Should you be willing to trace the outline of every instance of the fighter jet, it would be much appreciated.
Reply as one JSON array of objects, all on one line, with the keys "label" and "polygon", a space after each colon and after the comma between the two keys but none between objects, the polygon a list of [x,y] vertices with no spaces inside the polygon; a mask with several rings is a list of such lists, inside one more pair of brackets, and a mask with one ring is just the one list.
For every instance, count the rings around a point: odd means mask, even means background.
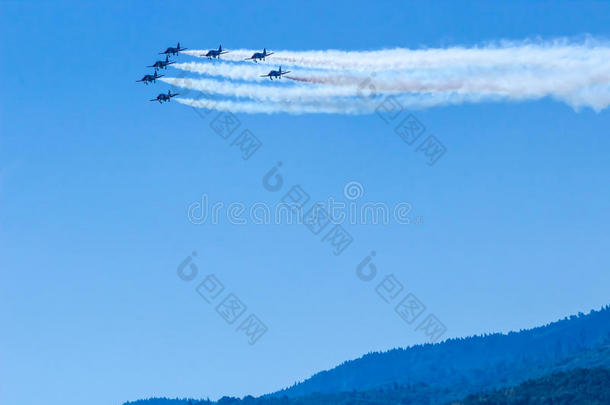
[{"label": "fighter jet", "polygon": [[160,103],[161,103],[165,101],[169,102],[170,101],[172,97],[179,95],[178,93],[172,94],[170,89],[167,94],[163,93],[159,94],[155,99],[148,100],[151,101],[157,101]]},{"label": "fighter jet", "polygon": [[291,72],[289,71],[282,71],[281,66],[280,66],[278,71],[274,70],[271,70],[268,74],[259,76],[262,77],[269,77],[270,80],[273,80],[274,77],[280,79],[281,79],[282,75],[289,73]]},{"label": "fighter jet", "polygon": [[172,47],[168,47],[164,52],[159,53],[159,54],[174,55],[178,55],[179,53],[180,52],[185,50],[189,48],[181,48],[180,45],[179,41],[176,48]]},{"label": "fighter jet", "polygon": [[258,60],[262,60],[264,61],[266,57],[273,54],[275,52],[268,52],[267,53],[266,48],[264,48],[263,52],[257,52],[253,54],[250,58],[246,58],[245,60],[253,60],[258,63]]},{"label": "fighter jet", "polygon": [[214,58],[218,59],[220,55],[228,53],[228,51],[223,51],[222,47],[220,44],[218,50],[212,49],[214,50],[209,50],[204,56],[208,57],[210,59]]},{"label": "fighter jet", "polygon": [[135,82],[144,82],[147,86],[148,84],[149,83],[155,83],[157,79],[164,76],[165,75],[158,75],[156,69],[154,75],[146,75],[141,79]]},{"label": "fighter jet", "polygon": [[155,72],[158,69],[166,69],[168,65],[174,64],[176,62],[172,61],[169,61],[169,55],[166,55],[165,61],[161,60],[160,61],[156,61],[153,65],[146,67],[151,67],[155,68]]}]

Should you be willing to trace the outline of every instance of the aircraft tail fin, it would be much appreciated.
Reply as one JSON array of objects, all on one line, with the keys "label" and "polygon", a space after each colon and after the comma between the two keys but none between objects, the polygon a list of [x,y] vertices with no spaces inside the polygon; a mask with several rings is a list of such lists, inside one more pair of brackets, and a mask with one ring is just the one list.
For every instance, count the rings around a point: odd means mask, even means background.
[{"label": "aircraft tail fin", "polygon": [[267,53],[266,48],[264,48],[263,53],[263,55],[266,55]]},{"label": "aircraft tail fin", "polygon": [[222,51],[222,45],[219,45],[218,51],[219,50],[221,53]]}]

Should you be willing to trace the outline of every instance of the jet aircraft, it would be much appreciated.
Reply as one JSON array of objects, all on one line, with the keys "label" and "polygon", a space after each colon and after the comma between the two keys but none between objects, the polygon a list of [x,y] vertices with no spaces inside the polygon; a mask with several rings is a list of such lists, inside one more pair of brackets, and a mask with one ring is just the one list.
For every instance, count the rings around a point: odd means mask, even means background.
[{"label": "jet aircraft", "polygon": [[156,61],[153,65],[146,67],[152,67],[156,69],[154,70],[161,69],[166,69],[168,65],[170,65],[176,63],[173,61],[169,61],[169,55],[166,55],[165,61],[161,60],[160,61]]},{"label": "jet aircraft", "polygon": [[165,75],[158,75],[156,69],[154,75],[145,75],[142,79],[135,81],[138,82],[144,82],[147,86],[148,84],[149,83],[155,83],[157,79],[164,76]]},{"label": "jet aircraft", "polygon": [[148,100],[151,101],[158,101],[159,103],[166,102],[164,101],[168,102],[172,100],[170,99],[175,96],[179,95],[179,93],[172,94],[170,89],[167,94],[163,93],[159,94],[155,99]]},{"label": "jet aircraft", "polygon": [[169,47],[163,52],[162,52],[158,54],[174,55],[178,55],[179,53],[180,52],[185,50],[189,48],[182,48],[181,49],[180,44],[178,41],[177,47]]},{"label": "jet aircraft", "polygon": [[280,66],[278,71],[274,70],[271,70],[268,74],[259,76],[262,77],[269,77],[270,80],[273,80],[274,77],[280,79],[281,79],[282,75],[289,73],[291,72],[289,71],[282,71],[281,66]]},{"label": "jet aircraft", "polygon": [[216,59],[219,58],[220,55],[228,53],[228,51],[223,51],[221,44],[217,50],[213,49],[208,51],[204,56],[208,57],[209,59],[216,58]]},{"label": "jet aircraft", "polygon": [[262,60],[264,61],[266,57],[273,54],[275,52],[267,52],[265,47],[263,50],[263,52],[257,52],[253,54],[250,58],[246,58],[245,60],[253,60],[256,62],[258,62],[258,60]]}]

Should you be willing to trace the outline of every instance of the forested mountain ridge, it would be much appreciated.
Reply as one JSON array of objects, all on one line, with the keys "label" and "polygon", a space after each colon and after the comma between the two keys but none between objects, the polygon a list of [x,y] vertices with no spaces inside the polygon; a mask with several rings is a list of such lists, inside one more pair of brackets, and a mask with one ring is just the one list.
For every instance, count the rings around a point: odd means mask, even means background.
[{"label": "forested mountain ridge", "polygon": [[610,344],[610,305],[598,311],[592,311],[586,315],[581,313],[537,328],[504,334],[499,333],[465,338],[451,339],[438,344],[428,344],[368,354],[358,359],[345,362],[330,370],[318,373],[303,382],[273,394],[274,395],[301,396],[313,393],[327,393],[356,390],[361,391],[387,386],[394,383],[403,384],[425,383],[430,385],[451,386],[467,383],[485,387],[498,383],[506,385],[516,384],[529,378],[535,378],[556,370],[564,361],[566,368],[577,357],[590,349]]},{"label": "forested mountain ridge", "polygon": [[[265,405],[364,404],[422,404],[439,405],[464,398],[469,395],[506,387],[517,386],[525,381],[548,377],[554,373],[580,369],[610,368],[610,305],[600,310],[584,314],[574,315],[541,327],[504,334],[494,334],[447,340],[441,343],[421,345],[379,353],[370,353],[358,359],[345,362],[336,368],[318,373],[309,379],[284,390],[258,398],[248,396],[243,399],[224,397],[216,404]],[[179,405],[188,404],[188,400],[173,400],[159,398],[126,403],[132,405]],[[211,404],[211,401],[192,400],[192,404]]]},{"label": "forested mountain ridge", "polygon": [[217,402],[206,400],[173,399],[157,398],[127,403],[131,405],[386,405],[390,404],[415,405],[542,405],[569,405],[573,404],[604,405],[610,404],[610,368],[605,368],[579,369],[555,373],[536,379],[526,381],[518,385],[469,395],[461,400],[452,399],[458,392],[422,384],[399,386],[387,389],[379,389],[362,392],[357,391],[328,394],[314,394],[302,397],[264,397],[256,398],[249,396],[242,399],[229,397],[224,397]]}]

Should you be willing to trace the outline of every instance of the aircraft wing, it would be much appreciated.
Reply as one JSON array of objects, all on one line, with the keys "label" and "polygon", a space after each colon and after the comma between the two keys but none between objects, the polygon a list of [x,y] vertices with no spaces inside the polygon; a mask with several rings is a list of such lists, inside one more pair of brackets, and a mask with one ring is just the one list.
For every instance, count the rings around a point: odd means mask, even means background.
[{"label": "aircraft wing", "polygon": [[291,71],[282,71],[282,75],[285,74],[291,73]]},{"label": "aircraft wing", "polygon": [[260,77],[269,77],[270,75],[271,74],[268,74],[264,75],[260,75]]},{"label": "aircraft wing", "polygon": [[252,57],[248,57],[250,58],[246,58],[243,60],[251,60],[255,58]]},{"label": "aircraft wing", "polygon": [[274,52],[270,52],[265,55],[268,56],[274,54]]},{"label": "aircraft wing", "polygon": [[154,99],[148,100],[151,101],[158,101],[158,99],[156,98]]}]

